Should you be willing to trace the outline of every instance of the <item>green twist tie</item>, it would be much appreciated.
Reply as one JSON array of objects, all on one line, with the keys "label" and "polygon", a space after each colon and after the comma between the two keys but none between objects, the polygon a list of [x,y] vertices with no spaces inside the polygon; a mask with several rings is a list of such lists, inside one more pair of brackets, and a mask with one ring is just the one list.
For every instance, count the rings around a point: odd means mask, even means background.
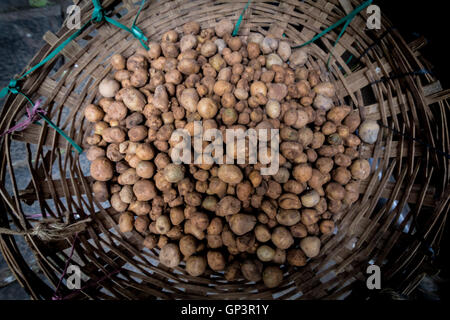
[{"label": "green twist tie", "polygon": [[[310,44],[314,42],[323,36],[337,27],[344,23],[344,25],[338,37],[334,43],[333,48],[334,49],[352,20],[363,10],[372,4],[373,0],[368,0],[362,4],[354,10],[349,14],[338,21],[334,24],[327,28],[312,39],[301,45],[293,47],[291,48],[294,49],[301,48]],[[329,68],[329,64],[331,60],[332,54],[330,51],[330,55],[327,63],[327,67]]]},{"label": "green twist tie", "polygon": [[250,4],[251,0],[249,0],[241,13],[240,17],[238,19],[232,34],[232,36],[236,36],[238,33],[241,22],[242,24],[243,17]]},{"label": "green twist tie", "polygon": [[3,88],[0,92],[0,99],[5,98],[9,91],[10,92],[14,94],[20,93],[19,92],[19,88],[17,85],[17,80],[13,79],[9,82],[9,83],[7,87]]},{"label": "green twist tie", "polygon": [[136,22],[146,1],[147,0],[143,0],[140,7],[134,20],[131,28],[128,27],[113,19],[106,16],[102,7],[99,0],[93,0],[94,9],[91,20],[98,23],[104,20],[109,23],[128,32],[133,35],[137,39],[138,39],[142,46],[147,50],[150,48],[144,43],[149,40],[144,34],[141,29],[136,26]]}]

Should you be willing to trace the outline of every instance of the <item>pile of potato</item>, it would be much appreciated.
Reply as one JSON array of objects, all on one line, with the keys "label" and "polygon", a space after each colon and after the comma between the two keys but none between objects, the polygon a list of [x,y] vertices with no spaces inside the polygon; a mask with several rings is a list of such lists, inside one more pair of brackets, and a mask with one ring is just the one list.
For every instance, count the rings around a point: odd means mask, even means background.
[{"label": "pile of potato", "polygon": [[[186,272],[192,276],[200,276],[211,270],[224,273],[225,278],[230,281],[242,277],[250,281],[263,281],[268,288],[279,286],[283,279],[282,264],[301,268],[320,253],[321,237],[335,233],[333,218],[349,208],[359,197],[360,181],[368,178],[370,171],[369,161],[359,158],[358,147],[362,142],[355,133],[361,124],[359,113],[348,106],[335,106],[333,100],[336,94],[334,86],[328,82],[322,82],[320,72],[306,69],[308,54],[304,49],[291,50],[290,43],[256,33],[241,37],[232,37],[233,23],[224,19],[215,28],[201,29],[197,22],[184,24],[182,35],[171,29],[163,35],[160,43],[150,42],[148,51],[139,49],[128,59],[116,53],[110,60],[115,74],[99,83],[100,101],[85,108],[84,116],[93,125],[93,133],[85,139],[90,146],[88,154],[95,198],[100,202],[109,201],[114,209],[120,213],[119,228],[124,233],[135,230],[145,237],[143,245],[150,249],[158,248],[160,263],[173,269],[184,262]],[[193,136],[193,121],[202,121],[203,129],[216,128],[222,131],[228,128],[280,129],[280,167],[277,174],[270,176],[261,175],[262,164],[180,165],[172,163],[170,153],[177,142],[170,136],[175,129],[184,128]],[[379,132],[368,124],[370,140]]]}]

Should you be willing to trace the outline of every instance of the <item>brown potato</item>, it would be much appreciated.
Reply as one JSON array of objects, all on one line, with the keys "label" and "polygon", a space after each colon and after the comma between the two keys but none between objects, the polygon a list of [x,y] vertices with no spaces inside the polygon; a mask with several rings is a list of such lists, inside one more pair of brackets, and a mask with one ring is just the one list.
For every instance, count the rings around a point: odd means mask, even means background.
[{"label": "brown potato", "polygon": [[226,196],[218,202],[215,211],[216,209],[216,214],[219,216],[226,216],[233,215],[239,213],[239,212],[241,208],[241,203],[239,200],[232,196]]},{"label": "brown potato", "polygon": [[159,256],[160,262],[164,265],[170,268],[173,268],[179,265],[180,261],[181,261],[179,247],[172,243],[169,243],[162,247]]},{"label": "brown potato", "polygon": [[237,213],[239,214],[232,215],[228,222],[232,231],[237,235],[240,236],[254,229],[255,226],[257,221],[256,217],[251,215],[243,214]]},{"label": "brown potato", "polygon": [[138,201],[147,201],[151,200],[157,195],[156,192],[155,184],[151,181],[147,180],[140,180],[135,183],[133,187],[133,191]]},{"label": "brown potato", "polygon": [[292,235],[289,231],[289,230],[284,227],[279,227],[275,228],[272,234],[272,242],[274,243],[276,247],[283,250],[287,249],[293,245],[294,241]]},{"label": "brown potato", "polygon": [[114,172],[112,164],[107,158],[101,157],[100,157],[91,162],[90,169],[90,171],[91,177],[98,181],[106,181],[111,180],[114,174]]},{"label": "brown potato", "polygon": [[122,233],[131,232],[133,229],[134,221],[134,217],[132,213],[128,212],[124,212],[120,215],[119,220],[119,228]]},{"label": "brown potato", "polygon": [[192,276],[196,277],[200,276],[205,273],[207,265],[207,262],[205,258],[200,256],[191,256],[187,259],[186,264],[186,272]]}]

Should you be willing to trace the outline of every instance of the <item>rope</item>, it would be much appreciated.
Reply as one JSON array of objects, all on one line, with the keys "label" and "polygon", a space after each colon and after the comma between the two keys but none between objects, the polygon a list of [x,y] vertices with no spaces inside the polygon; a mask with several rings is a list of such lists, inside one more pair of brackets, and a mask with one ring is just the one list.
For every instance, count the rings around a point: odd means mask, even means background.
[{"label": "rope", "polygon": [[[327,28],[323,31],[304,44],[292,47],[292,49],[296,49],[301,48],[310,44],[314,42],[322,37],[342,24],[344,25],[338,37],[334,43],[333,48],[334,49],[347,28],[353,19],[363,10],[372,4],[373,0],[368,0],[355,9],[351,13],[344,17],[334,24]],[[330,51],[330,55],[327,63],[327,67],[329,68],[329,64],[331,60],[332,54]]]},{"label": "rope", "polygon": [[91,221],[91,217],[83,220],[76,222],[72,224],[64,223],[56,219],[45,219],[38,221],[34,227],[30,230],[18,231],[0,227],[0,234],[15,235],[23,236],[27,235],[32,236],[36,236],[40,239],[44,241],[52,241],[61,240],[66,238],[74,234],[82,231],[86,228],[86,224]]},{"label": "rope", "polygon": [[[99,23],[104,20],[132,34],[141,44],[146,50],[149,50],[148,46],[144,43],[148,40],[141,29],[136,26],[137,20],[142,10],[146,0],[142,0],[140,7],[132,24],[131,28],[129,28],[117,21],[105,15],[104,10],[101,5],[99,0],[92,0],[94,8],[91,19],[56,48],[50,54],[37,64],[24,73],[24,74],[16,79],[12,79],[7,86],[0,91],[0,99],[5,98],[8,93],[15,94],[22,94],[33,107],[35,105],[28,96],[20,91],[21,89],[17,82],[22,80],[58,55],[67,45],[77,37],[92,23]],[[45,116],[43,112],[37,112],[38,115],[60,134],[81,154],[83,149],[79,146],[49,119]]]},{"label": "rope", "polygon": [[251,2],[251,0],[249,0],[241,13],[239,18],[238,19],[232,34],[232,36],[236,36],[238,34],[239,28],[242,22],[245,12],[248,8]]}]

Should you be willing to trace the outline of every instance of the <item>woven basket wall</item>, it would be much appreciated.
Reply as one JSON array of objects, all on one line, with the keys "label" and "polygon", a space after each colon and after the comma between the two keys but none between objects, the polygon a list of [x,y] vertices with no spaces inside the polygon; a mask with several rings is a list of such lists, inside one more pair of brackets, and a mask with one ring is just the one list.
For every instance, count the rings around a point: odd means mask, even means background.
[{"label": "woven basket wall", "polygon": [[[337,299],[347,296],[359,281],[365,281],[368,262],[381,266],[383,283],[406,295],[417,285],[430,258],[430,247],[437,254],[448,211],[449,191],[449,159],[441,152],[449,152],[448,120],[449,116],[448,91],[443,91],[436,79],[430,74],[418,75],[413,72],[430,67],[417,51],[424,44],[421,38],[409,44],[383,17],[381,30],[367,30],[365,9],[351,24],[334,50],[332,46],[339,32],[335,30],[311,45],[308,67],[321,69],[323,80],[329,79],[338,87],[336,103],[349,104],[360,111],[362,119],[378,120],[383,126],[377,144],[361,146],[361,157],[372,159],[373,173],[362,185],[360,200],[336,219],[339,233],[322,239],[323,245],[320,256],[303,268],[284,268],[285,278],[280,288],[270,289],[241,280],[228,283],[220,273],[210,273],[199,278],[188,276],[182,268],[170,270],[157,263],[157,252],[141,248],[142,236],[136,232],[130,235],[121,234],[117,229],[118,213],[95,202],[91,194],[91,180],[86,166],[81,165],[80,156],[70,148],[70,144],[46,125],[33,124],[25,130],[2,138],[0,164],[1,194],[0,227],[16,230],[29,230],[38,219],[26,216],[34,213],[76,221],[90,216],[93,220],[78,237],[72,262],[80,265],[87,288],[70,296],[75,299],[207,298],[214,299]],[[60,58],[44,66],[23,82],[21,90],[34,99],[45,96],[45,108],[52,119],[81,146],[90,128],[83,116],[83,108],[98,98],[97,85],[111,72],[108,57],[115,52],[129,57],[139,45],[138,41],[124,31],[106,23],[92,25],[64,49]],[[288,39],[294,45],[302,44],[353,10],[361,2],[348,0],[272,1],[254,0],[245,14],[238,34],[258,32]],[[2,234],[0,238],[0,249],[16,278],[33,299],[51,299],[61,276],[74,238],[47,243],[27,234],[24,239],[35,255],[39,271],[24,259],[14,236]],[[163,32],[174,28],[179,31],[184,23],[197,20],[203,27],[212,27],[225,16],[236,22],[247,0],[206,1],[147,1],[137,24],[151,40],[159,40]],[[5,131],[25,115],[26,100],[21,96],[9,95],[1,112],[0,131]],[[129,1],[103,0],[103,7],[121,13],[120,22],[130,26],[138,8]],[[33,58],[28,67],[34,65],[74,32],[64,26],[57,34],[47,33],[44,38],[48,44]],[[90,19],[92,11],[91,1],[81,1],[82,24]],[[12,164],[18,155],[10,151],[21,144],[23,166],[19,168]],[[29,179],[25,182],[16,178],[18,170],[25,170]],[[332,73],[327,72],[326,64],[330,50],[335,54],[331,61]],[[404,75],[391,80],[376,81],[391,75]],[[73,293],[63,288],[61,295]],[[354,58],[346,65],[351,54]]]}]

